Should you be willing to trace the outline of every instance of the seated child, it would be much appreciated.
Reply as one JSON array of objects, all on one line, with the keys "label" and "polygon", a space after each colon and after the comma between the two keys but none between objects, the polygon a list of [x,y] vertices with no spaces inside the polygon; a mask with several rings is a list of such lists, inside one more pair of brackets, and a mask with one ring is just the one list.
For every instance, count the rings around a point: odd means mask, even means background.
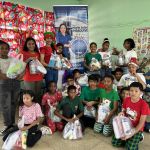
[{"label": "seated child", "polygon": [[107,99],[108,100],[110,101],[110,106],[109,104],[110,111],[108,115],[107,115],[103,121],[103,123],[100,123],[96,122],[94,126],[94,131],[100,133],[101,133],[102,131],[103,135],[107,136],[111,135],[112,131],[112,119],[113,117],[116,113],[118,109],[118,100],[120,99],[118,93],[119,92],[116,92],[113,88],[113,81],[114,79],[112,75],[107,75],[104,77],[104,81],[105,89],[100,89],[100,103]]},{"label": "seated child", "polygon": [[81,75],[80,70],[76,69],[73,70],[73,76],[76,83],[77,81],[77,79],[79,79]]},{"label": "seated child", "polygon": [[[95,106],[96,108],[99,102],[100,93],[100,89],[97,87],[98,83],[98,78],[94,75],[93,74],[89,76],[88,79],[88,84],[90,85],[83,88],[81,93],[80,98],[84,105],[85,106],[86,106],[89,111],[92,111],[93,107],[95,108]],[[95,117],[92,118],[92,117],[85,115],[82,117],[84,124],[85,127],[89,127],[93,128],[95,123]]]},{"label": "seated child", "polygon": [[51,111],[53,110],[49,110],[55,108],[56,108],[56,107],[58,104],[62,99],[62,93],[58,91],[57,91],[56,87],[56,83],[53,81],[51,81],[50,80],[48,89],[49,91],[43,95],[42,102],[43,110],[45,117],[47,126],[50,128],[52,133],[54,133],[56,130],[57,129],[60,131],[62,131],[63,125],[62,127],[62,122],[55,122],[51,117],[50,119],[51,115],[50,113],[55,113]]},{"label": "seated child", "polygon": [[[23,128],[20,128],[21,131],[28,131],[27,137],[27,141],[26,143],[28,147],[30,147],[34,146],[37,141],[41,138],[42,134],[42,133],[38,128],[39,123],[41,123],[43,115],[41,109],[40,105],[37,103],[35,103],[34,95],[32,91],[28,90],[24,90],[26,91],[23,91],[23,96],[22,101],[21,99],[19,106],[20,104],[19,111],[19,117],[23,117],[24,116],[25,123]],[[8,131],[3,138],[4,142],[5,141],[9,134],[14,132],[15,131],[19,130],[19,128],[18,127],[14,127],[14,129]]]},{"label": "seated child", "polygon": [[[55,114],[62,119],[62,120],[64,124],[64,125],[68,122],[74,122],[74,121],[79,119],[81,123],[82,129],[83,131],[84,129],[83,124],[80,118],[82,117],[84,109],[83,110],[83,105],[78,96],[76,96],[76,87],[74,85],[70,85],[67,90],[68,96],[63,99],[57,106],[57,109],[55,110]],[[62,111],[62,114],[59,112]],[[74,115],[76,115],[75,119],[74,116]]]},{"label": "seated child", "polygon": [[74,85],[76,88],[76,94],[79,96],[81,92],[81,88],[79,84],[76,83],[72,75],[68,75],[66,80],[67,80],[66,84],[64,84],[63,95],[63,97],[67,96],[67,90],[70,85]]},{"label": "seated child", "polygon": [[131,59],[128,65],[129,73],[123,75],[120,80],[118,84],[118,87],[119,91],[122,87],[126,87],[131,86],[129,85],[133,82],[139,82],[143,85],[143,89],[147,88],[146,87],[146,82],[145,78],[142,73],[137,73],[138,66],[137,61],[136,59]]},{"label": "seated child", "polygon": [[126,149],[134,150],[138,150],[138,145],[139,143],[142,139],[142,135],[146,118],[148,114],[149,108],[148,104],[140,97],[143,90],[143,87],[141,83],[137,82],[133,82],[130,86],[130,92],[129,90],[130,96],[131,97],[127,97],[124,101],[123,103],[122,112],[118,115],[124,115],[130,119],[132,124],[134,128],[132,130],[132,134],[121,139],[116,139],[115,136],[113,136],[112,141],[112,145],[118,147],[125,145]]}]

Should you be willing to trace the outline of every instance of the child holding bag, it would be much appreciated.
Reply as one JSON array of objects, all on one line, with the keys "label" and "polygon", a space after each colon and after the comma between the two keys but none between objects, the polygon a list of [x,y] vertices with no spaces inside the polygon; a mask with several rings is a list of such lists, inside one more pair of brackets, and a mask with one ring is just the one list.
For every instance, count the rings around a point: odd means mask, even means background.
[{"label": "child holding bag", "polygon": [[34,72],[34,73],[30,70],[32,69],[30,65],[30,61],[37,59],[40,59],[40,54],[38,50],[38,47],[37,47],[35,39],[31,38],[33,37],[28,37],[25,42],[23,49],[21,52],[23,54],[24,60],[24,61],[28,63],[27,67],[26,68],[24,78],[23,77],[24,82],[24,86],[25,90],[32,90],[34,92],[36,99],[40,104],[41,96],[41,89],[43,77],[44,76],[40,73]]},{"label": "child holding bag", "polygon": [[63,122],[58,121],[60,122],[56,122],[53,120],[54,119],[49,117],[53,115],[53,116],[55,115],[50,113],[55,113],[50,109],[56,108],[58,103],[62,100],[62,93],[58,91],[57,91],[56,87],[57,87],[55,82],[54,81],[50,81],[49,83],[48,92],[43,95],[42,102],[43,109],[46,121],[47,126],[50,128],[52,133],[54,133],[56,130],[57,129],[61,131],[62,131],[63,128],[62,123]]},{"label": "child holding bag", "polygon": [[[26,143],[28,147],[33,147],[37,141],[41,138],[42,134],[42,133],[38,128],[39,123],[41,123],[43,119],[42,118],[43,116],[40,105],[37,103],[35,103],[35,98],[33,92],[29,90],[25,90],[24,92],[23,90],[23,96],[20,102],[19,103],[19,116],[20,118],[24,117],[24,127],[22,128],[20,128],[21,131],[26,131],[28,132],[27,136],[27,140]],[[17,126],[7,132],[3,138],[4,142],[10,134],[11,133],[12,133],[18,130],[19,130],[19,127]]]},{"label": "child holding bag", "polygon": [[4,121],[4,130],[3,128],[0,132],[0,134],[5,134],[5,133],[8,129],[12,127],[15,122],[15,115],[16,107],[17,97],[19,96],[20,86],[20,81],[18,80],[22,79],[23,75],[24,74],[19,75],[17,78],[13,79],[9,79],[6,75],[8,69],[11,61],[14,58],[9,58],[8,56],[9,48],[10,48],[9,44],[5,42],[0,40],[0,52],[1,56],[0,61],[0,103],[3,115]]}]

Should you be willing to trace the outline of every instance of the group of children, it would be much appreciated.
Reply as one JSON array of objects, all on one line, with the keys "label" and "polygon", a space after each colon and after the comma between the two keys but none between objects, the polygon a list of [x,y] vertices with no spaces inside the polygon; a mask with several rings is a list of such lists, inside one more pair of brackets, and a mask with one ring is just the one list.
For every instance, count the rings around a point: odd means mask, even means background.
[{"label": "group of children", "polygon": [[[27,64],[26,69],[24,72],[14,79],[10,79],[5,75],[12,59],[8,57],[9,46],[5,41],[0,41],[0,50],[1,54],[0,63],[0,96],[1,108],[3,113],[5,128],[0,132],[4,136],[3,140],[5,141],[9,134],[19,129],[15,124],[15,117],[17,97],[20,93],[20,82],[23,78],[24,90],[19,102],[19,118],[24,116],[25,120],[24,127],[19,130],[25,131],[28,130],[27,142],[27,146],[31,147],[41,138],[42,132],[38,129],[38,125],[42,122],[49,127],[52,134],[57,130],[62,131],[67,122],[74,122],[75,120],[79,120],[81,124],[83,133],[86,127],[92,128],[95,132],[100,133],[106,136],[110,136],[113,132],[112,121],[113,117],[117,115],[124,115],[130,118],[131,121],[134,128],[131,136],[117,140],[113,135],[112,141],[112,145],[117,147],[125,144],[127,149],[134,150],[138,150],[138,144],[142,138],[142,134],[147,115],[150,115],[149,107],[145,100],[141,99],[144,95],[143,90],[146,89],[146,80],[142,73],[137,72],[139,66],[136,53],[133,49],[135,46],[133,39],[126,39],[124,42],[125,52],[125,63],[112,71],[111,53],[109,49],[109,39],[104,39],[102,46],[102,48],[97,50],[97,44],[93,42],[90,45],[90,52],[85,55],[84,64],[85,70],[88,75],[88,82],[86,86],[80,85],[78,81],[81,76],[80,70],[76,69],[71,73],[67,68],[49,67],[50,58],[52,54],[56,53],[60,61],[64,58],[63,51],[63,45],[59,42],[55,47],[55,51],[52,49],[51,44],[53,37],[53,33],[46,33],[45,36],[46,46],[41,48],[39,53],[35,40],[32,38],[27,38],[23,49],[21,53],[23,56],[24,60]],[[90,112],[95,111],[96,113],[100,104],[107,99],[110,103],[109,107],[110,109],[109,115],[104,118],[103,123],[97,122],[98,118],[97,114],[92,116],[85,115],[85,110]],[[47,70],[45,77],[41,73],[31,74],[29,66],[30,60],[38,59]],[[99,63],[101,67],[92,67],[91,63],[94,57]],[[41,91],[44,77],[47,91],[42,95]],[[112,53],[119,54],[118,50],[114,50]]]}]

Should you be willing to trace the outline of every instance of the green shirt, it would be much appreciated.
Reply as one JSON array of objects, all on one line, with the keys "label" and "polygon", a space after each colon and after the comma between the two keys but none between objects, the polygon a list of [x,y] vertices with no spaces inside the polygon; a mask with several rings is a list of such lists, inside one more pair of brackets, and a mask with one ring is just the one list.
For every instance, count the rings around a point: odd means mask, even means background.
[{"label": "green shirt", "polygon": [[102,100],[107,99],[111,101],[110,105],[110,109],[112,110],[114,106],[114,102],[119,100],[120,99],[118,93],[118,92],[113,89],[111,90],[113,91],[108,92],[107,93],[105,89],[100,89],[100,99]]},{"label": "green shirt", "polygon": [[67,104],[69,105],[73,114],[76,114],[74,113],[78,110],[81,112],[85,111],[84,110],[82,102],[81,102],[79,97],[77,96],[74,98],[76,99],[70,100],[68,96],[64,98],[57,106],[58,109],[61,110],[62,110],[63,106]]},{"label": "green shirt", "polygon": [[98,53],[93,54],[91,53],[87,53],[85,56],[86,64],[89,65],[90,65],[92,58],[94,58],[98,60],[99,61],[103,60],[102,59],[100,54]]},{"label": "green shirt", "polygon": [[100,97],[100,90],[101,89],[97,88],[93,90],[89,88],[91,87],[88,86],[86,88],[85,86],[82,90],[80,97],[81,100],[88,101],[88,102],[93,101],[98,101]]}]

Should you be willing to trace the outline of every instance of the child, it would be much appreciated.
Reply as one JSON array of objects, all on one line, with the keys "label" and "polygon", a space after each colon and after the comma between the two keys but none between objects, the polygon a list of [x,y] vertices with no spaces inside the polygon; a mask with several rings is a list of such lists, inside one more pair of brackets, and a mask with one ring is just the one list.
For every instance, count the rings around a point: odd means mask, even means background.
[{"label": "child", "polygon": [[58,77],[58,73],[57,69],[53,68],[54,69],[50,68],[49,68],[48,64],[49,64],[52,53],[54,53],[51,46],[52,45],[52,41],[54,41],[55,37],[53,32],[45,32],[44,35],[44,39],[46,43],[46,45],[45,46],[40,48],[40,60],[43,65],[47,70],[47,74],[45,76],[46,87],[48,88],[48,85],[49,81],[55,81],[57,84]]},{"label": "child", "polygon": [[24,86],[25,90],[32,90],[34,92],[36,99],[40,104],[41,98],[41,91],[43,76],[41,73],[37,73],[33,74],[30,72],[29,61],[31,60],[40,59],[40,53],[39,53],[37,45],[35,39],[31,38],[33,37],[28,37],[25,42],[23,49],[21,52],[23,55],[23,57],[24,61],[28,63],[27,67],[26,68],[23,80],[24,80]]},{"label": "child", "polygon": [[[40,105],[37,103],[35,103],[35,98],[33,92],[29,90],[25,90],[24,92],[23,90],[23,96],[22,100],[19,103],[19,117],[21,117],[21,119],[24,115],[24,127],[22,128],[20,128],[21,131],[28,131],[27,137],[27,141],[26,143],[28,147],[33,147],[37,141],[41,138],[42,134],[42,133],[38,128],[39,123],[41,123],[43,115],[41,109]],[[14,127],[14,131],[13,129],[5,135],[3,139],[5,141],[9,134],[15,131],[19,130],[20,129],[18,127]]]},{"label": "child", "polygon": [[138,67],[136,59],[132,58],[131,59],[128,65],[129,72],[128,74],[124,74],[121,78],[118,84],[118,88],[119,90],[123,87],[127,87],[133,82],[139,82],[143,85],[143,89],[147,88],[146,87],[146,82],[145,78],[142,73],[137,73],[136,71]]},{"label": "child", "polygon": [[[98,78],[94,75],[90,75],[88,78],[88,84],[90,85],[83,88],[81,93],[80,98],[83,104],[83,105],[87,107],[89,111],[92,111],[93,106],[95,108],[97,105],[99,101],[100,93],[100,89],[96,86],[98,86]],[[83,115],[85,116],[82,117],[84,124],[85,125],[83,126],[92,128],[94,127],[95,119],[96,118],[92,118],[88,116]]]},{"label": "child", "polygon": [[81,74],[80,70],[76,69],[73,70],[73,75],[75,82],[77,82],[77,78],[78,80],[81,76]]},{"label": "child", "polygon": [[104,77],[104,81],[105,89],[100,89],[100,101],[101,101],[100,103],[107,99],[108,100],[110,101],[110,106],[109,104],[110,110],[110,111],[108,115],[107,115],[103,121],[105,123],[100,123],[96,122],[94,126],[94,131],[100,133],[101,133],[102,131],[103,135],[107,136],[111,135],[112,131],[112,118],[116,113],[118,109],[118,104],[119,96],[117,92],[113,89],[113,81],[114,79],[112,75],[107,75]]},{"label": "child", "polygon": [[113,71],[114,77],[114,83],[117,87],[118,85],[118,84],[123,74],[123,70],[121,68],[117,68]]},{"label": "child", "polygon": [[111,75],[112,68],[111,57],[111,52],[109,50],[110,43],[108,39],[109,38],[105,38],[102,44],[102,49],[98,51],[100,52],[97,52],[101,55],[102,59],[102,67],[100,71],[100,74],[102,78],[107,74]]},{"label": "child", "polygon": [[129,87],[123,87],[120,92],[120,97],[122,104],[123,102],[123,100],[127,98],[128,96],[129,98]]},{"label": "child", "polygon": [[118,115],[124,115],[128,117],[131,121],[132,124],[134,128],[132,130],[132,134],[121,139],[116,139],[114,136],[112,139],[112,145],[118,147],[125,145],[126,147],[126,149],[134,150],[138,150],[138,145],[140,141],[142,138],[142,134],[147,115],[148,115],[149,108],[146,102],[140,97],[143,90],[143,87],[141,83],[137,82],[133,82],[130,86],[130,97],[127,97],[123,103],[122,112]]},{"label": "child", "polygon": [[79,84],[76,84],[76,83],[72,75],[68,75],[67,77],[67,81],[65,85],[64,86],[63,92],[63,96],[66,96],[68,87],[71,85],[74,85],[76,88],[76,94],[79,96],[81,92],[81,88]]},{"label": "child", "polygon": [[3,114],[4,122],[4,130],[3,128],[0,132],[0,134],[5,134],[6,131],[11,127],[12,127],[15,122],[15,118],[16,106],[17,99],[20,91],[20,81],[18,80],[21,80],[23,76],[23,74],[19,75],[16,79],[9,79],[6,75],[7,71],[11,61],[14,58],[9,58],[8,56],[9,48],[10,48],[9,44],[5,42],[0,40],[0,52],[1,56],[0,61],[0,101],[1,109]]},{"label": "child", "polygon": [[46,123],[51,130],[53,134],[56,130],[57,129],[61,131],[62,129],[62,123],[60,122],[55,122],[51,119],[53,118],[50,118],[49,113],[50,115],[50,109],[53,107],[57,108],[56,107],[61,100],[62,100],[62,96],[61,92],[58,92],[56,88],[56,83],[54,81],[50,81],[49,84],[49,91],[43,95],[42,101],[43,111],[46,118]]},{"label": "child", "polygon": [[[84,111],[82,102],[80,100],[78,96],[76,96],[76,87],[74,85],[70,85],[68,88],[67,93],[68,91],[68,96],[63,99],[57,106],[57,108],[55,112],[56,115],[62,119],[63,119],[64,125],[68,122],[74,122],[74,121],[79,119],[81,123],[82,127],[82,130],[84,130],[84,128],[83,124],[81,120],[81,118],[83,115],[83,111]],[[62,114],[59,112],[62,111]],[[76,115],[75,119],[74,116],[74,115]]]},{"label": "child", "polygon": [[97,44],[95,42],[91,42],[93,43],[90,43],[90,48],[91,52],[87,53],[86,54],[84,60],[84,66],[86,70],[89,74],[99,74],[99,71],[100,69],[96,67],[94,67],[90,65],[92,61],[93,57],[95,59],[101,64],[101,59],[102,61],[101,56],[101,55],[97,53],[96,49],[97,51]]}]

